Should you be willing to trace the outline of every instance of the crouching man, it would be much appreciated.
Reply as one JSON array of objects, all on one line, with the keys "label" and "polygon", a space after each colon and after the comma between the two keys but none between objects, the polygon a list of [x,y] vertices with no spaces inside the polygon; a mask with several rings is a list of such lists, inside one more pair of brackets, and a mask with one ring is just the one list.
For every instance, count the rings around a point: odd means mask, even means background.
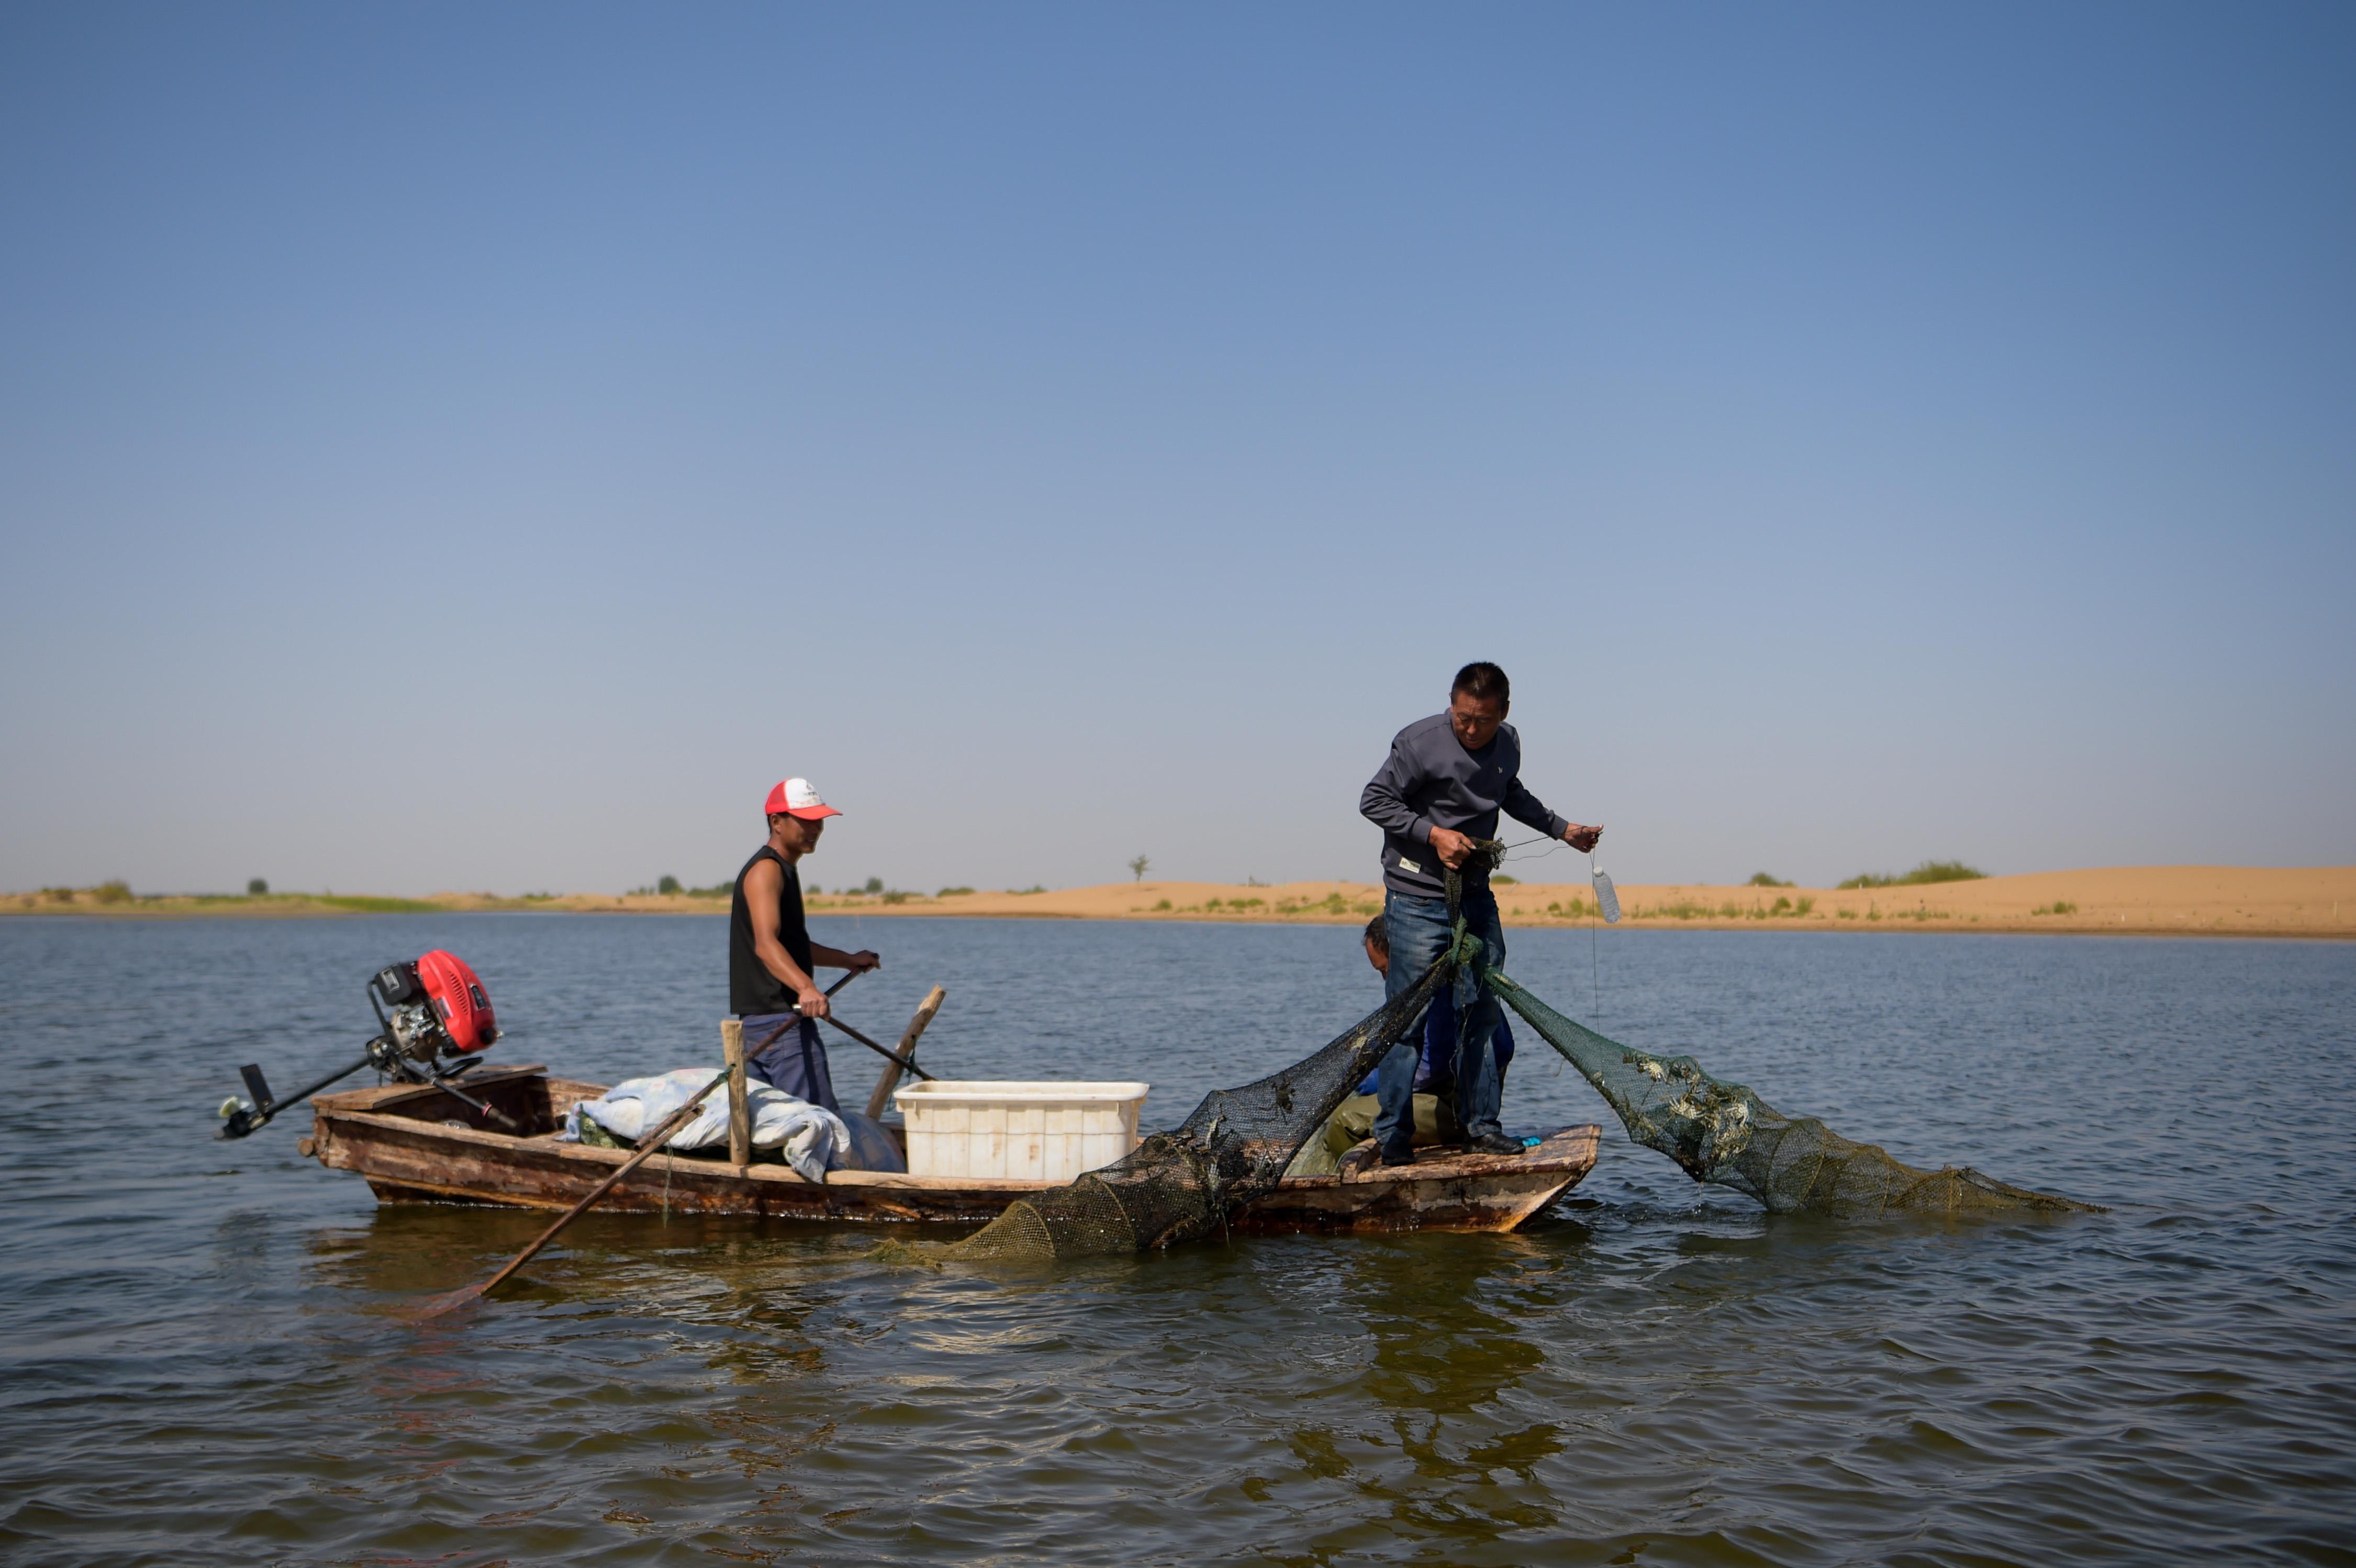
[{"label": "crouching man", "polygon": [[769,837],[736,878],[732,901],[729,952],[730,1006],[744,1026],[749,1075],[841,1115],[816,1020],[829,1015],[829,1000],[812,976],[816,965],[865,972],[881,965],[873,951],[849,953],[812,943],[807,931],[797,861],[817,848],[826,818],[839,815],[804,778],[789,778],[774,786],[766,804]]},{"label": "crouching man", "polygon": [[[1462,1143],[1462,1134],[1454,1108],[1453,1073],[1459,1037],[1451,990],[1436,992],[1418,1033],[1423,1044],[1412,1082],[1412,1145],[1417,1147]],[[1377,1065],[1303,1147],[1285,1172],[1286,1176],[1324,1175],[1342,1170],[1348,1151],[1372,1136],[1379,1107],[1379,1069]],[[1391,965],[1387,918],[1376,914],[1362,932],[1362,945],[1369,964],[1387,983]],[[1501,1091],[1504,1074],[1516,1046],[1510,1028],[1501,1012],[1489,1047]]]}]

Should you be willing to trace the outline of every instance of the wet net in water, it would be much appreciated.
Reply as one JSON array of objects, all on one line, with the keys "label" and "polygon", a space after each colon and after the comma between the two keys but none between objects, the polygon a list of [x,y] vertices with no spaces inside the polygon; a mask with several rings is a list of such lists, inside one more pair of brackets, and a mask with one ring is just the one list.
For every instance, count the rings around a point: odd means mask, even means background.
[{"label": "wet net in water", "polygon": [[1194,1239],[1221,1228],[1233,1210],[1271,1190],[1300,1147],[1422,1014],[1436,987],[1453,974],[1459,954],[1452,948],[1411,987],[1313,1054],[1256,1083],[1209,1093],[1177,1128],[1151,1136],[1122,1160],[1012,1205],[989,1225],[937,1255],[977,1260],[1046,1260],[1137,1251]]},{"label": "wet net in water", "polygon": [[1743,1086],[1713,1078],[1689,1057],[1659,1057],[1619,1044],[1562,1015],[1496,970],[1483,970],[1483,981],[1583,1074],[1617,1114],[1633,1141],[1667,1156],[1697,1181],[1729,1187],[1752,1197],[1772,1212],[1809,1212],[1840,1218],[1868,1218],[1892,1211],[1956,1214],[2008,1211],[2085,1211],[2093,1206],[2004,1183],[1965,1166],[1925,1170],[1901,1163],[1879,1147],[1842,1137],[1815,1118],[1786,1116]]}]

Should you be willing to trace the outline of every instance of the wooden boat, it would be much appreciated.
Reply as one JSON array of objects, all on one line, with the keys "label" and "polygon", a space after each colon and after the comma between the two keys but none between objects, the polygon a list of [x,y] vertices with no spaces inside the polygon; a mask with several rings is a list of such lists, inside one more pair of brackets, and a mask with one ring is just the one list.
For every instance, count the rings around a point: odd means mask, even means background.
[{"label": "wooden boat", "polygon": [[[626,1151],[558,1140],[557,1130],[572,1104],[602,1095],[605,1086],[549,1076],[537,1065],[469,1072],[465,1088],[530,1131],[520,1136],[496,1129],[471,1108],[435,1087],[400,1083],[316,1095],[314,1128],[297,1147],[331,1168],[359,1171],[382,1202],[455,1202],[556,1210],[569,1207],[629,1157]],[[1537,1214],[1583,1178],[1596,1159],[1601,1128],[1591,1125],[1560,1129],[1518,1157],[1472,1156],[1427,1149],[1413,1166],[1288,1179],[1237,1216],[1236,1228],[1262,1231],[1512,1231]],[[662,1154],[650,1157],[600,1201],[603,1209],[646,1211],[667,1209],[850,1223],[984,1223],[1022,1196],[1056,1185],[1044,1180],[836,1170],[821,1184],[808,1182],[784,1164],[733,1165],[723,1159]]]}]

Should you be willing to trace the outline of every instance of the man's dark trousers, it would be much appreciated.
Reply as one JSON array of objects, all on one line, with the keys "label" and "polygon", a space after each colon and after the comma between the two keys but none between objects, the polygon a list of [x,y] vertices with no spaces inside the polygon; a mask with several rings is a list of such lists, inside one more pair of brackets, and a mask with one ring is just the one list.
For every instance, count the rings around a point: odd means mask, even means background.
[{"label": "man's dark trousers", "polygon": [[[1457,1119],[1467,1142],[1500,1131],[1500,1089],[1491,1040],[1496,1028],[1499,1001],[1468,972],[1460,970],[1453,992],[1460,1034],[1454,1064]],[[1416,897],[1391,891],[1387,891],[1385,919],[1390,951],[1386,980],[1387,1000],[1409,990],[1451,944],[1452,930],[1445,900]],[[1378,1110],[1373,1135],[1387,1158],[1404,1161],[1411,1157],[1413,1081],[1419,1055],[1420,1034],[1412,1030],[1382,1059],[1377,1080]],[[1463,893],[1460,905],[1470,933],[1483,943],[1481,962],[1502,968],[1505,953],[1498,911],[1493,893],[1484,888]]]},{"label": "man's dark trousers", "polygon": [[[831,1083],[828,1058],[815,1021],[791,1013],[750,1016],[741,1019],[745,1041],[748,1077],[836,1114],[841,1114]],[[764,1050],[762,1040],[776,1036]]]}]

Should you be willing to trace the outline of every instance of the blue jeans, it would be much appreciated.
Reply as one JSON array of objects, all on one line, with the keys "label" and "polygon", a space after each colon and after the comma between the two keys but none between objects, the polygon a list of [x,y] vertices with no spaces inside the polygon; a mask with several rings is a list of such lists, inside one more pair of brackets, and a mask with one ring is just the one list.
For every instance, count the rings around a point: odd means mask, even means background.
[{"label": "blue jeans", "polygon": [[[1491,1041],[1498,1022],[1499,1002],[1468,973],[1459,972],[1453,995],[1458,1028],[1453,1077],[1457,1120],[1467,1142],[1502,1130],[1499,1120],[1501,1091]],[[1391,954],[1386,978],[1387,999],[1408,991],[1449,945],[1452,933],[1445,901],[1387,891],[1385,919]],[[1377,1080],[1378,1110],[1373,1134],[1387,1157],[1405,1159],[1411,1156],[1413,1081],[1420,1052],[1420,1030],[1412,1030],[1382,1059]],[[1484,890],[1464,894],[1461,906],[1470,932],[1483,943],[1483,963],[1502,967],[1505,951],[1494,895]]]},{"label": "blue jeans", "polygon": [[[747,1058],[747,1077],[840,1115],[841,1111],[831,1084],[829,1061],[815,1021],[787,1014],[748,1016],[742,1019]],[[782,1024],[787,1027],[765,1049],[755,1049]]]}]

